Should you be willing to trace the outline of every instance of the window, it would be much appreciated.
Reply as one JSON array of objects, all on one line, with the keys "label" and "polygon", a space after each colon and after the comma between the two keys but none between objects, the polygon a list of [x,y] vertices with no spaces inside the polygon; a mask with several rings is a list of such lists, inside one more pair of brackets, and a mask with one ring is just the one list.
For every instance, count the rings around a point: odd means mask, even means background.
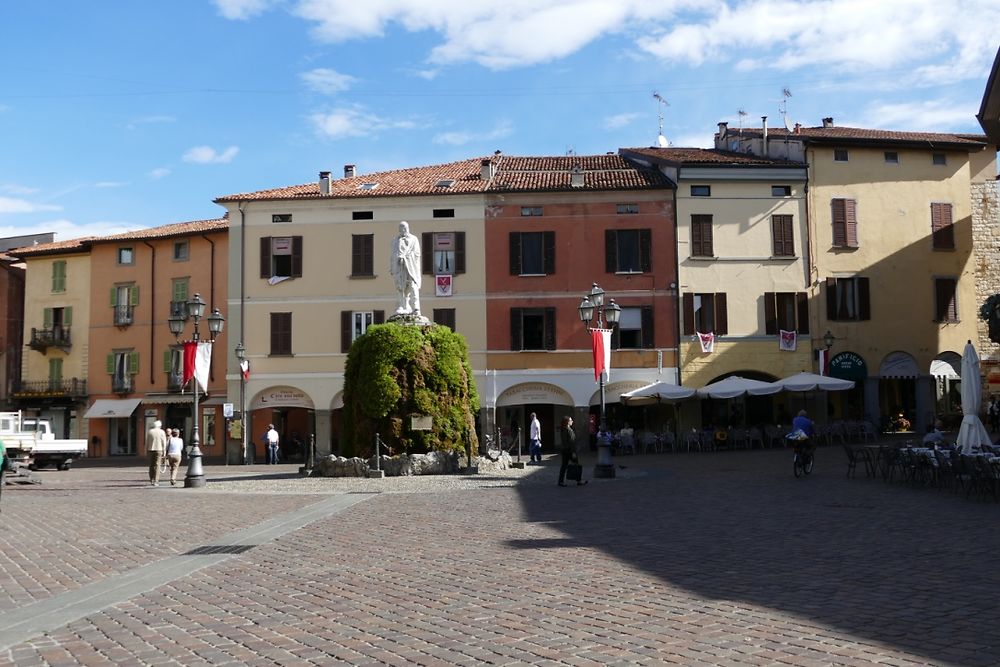
[{"label": "window", "polygon": [[606,272],[611,273],[636,273],[649,272],[651,268],[651,229],[638,229],[634,230],[605,230]]},{"label": "window", "polygon": [[869,279],[864,277],[852,277],[848,278],[826,278],[827,319],[834,321],[859,321],[871,319],[871,312],[869,290]]},{"label": "window", "polygon": [[510,275],[547,275],[555,273],[555,232],[511,232],[509,236],[509,253]]},{"label": "window", "polygon": [[612,338],[612,348],[617,349],[648,349],[654,347],[653,324],[653,311],[652,306],[642,306],[638,307],[622,307],[618,326],[613,329]]},{"label": "window", "polygon": [[[139,287],[133,284],[127,284],[125,285],[117,285],[111,288],[111,305],[114,310],[113,315],[114,324],[117,326],[123,326],[132,324],[134,320],[134,311],[139,301]],[[174,314],[172,307],[170,315]]]},{"label": "window", "polygon": [[682,295],[683,318],[683,335],[693,335],[697,332],[713,332],[718,335],[728,334],[727,300],[725,293],[686,293]]},{"label": "window", "polygon": [[369,191],[377,188],[379,184],[372,182],[368,182],[359,184],[358,189]]},{"label": "window", "polygon": [[934,278],[935,300],[935,313],[934,320],[937,322],[944,322],[955,323],[959,321],[957,311],[957,280],[954,278]]},{"label": "window", "polygon": [[134,249],[131,247],[121,247],[117,249],[117,263],[120,265],[132,265],[134,262]]},{"label": "window", "polygon": [[54,293],[65,292],[66,288],[66,260],[57,260],[52,263],[52,284],[51,291]]},{"label": "window", "polygon": [[858,247],[856,201],[852,199],[842,199],[838,198],[831,201],[833,242],[833,247],[854,248]]},{"label": "window", "polygon": [[943,166],[947,164],[947,159],[945,153],[932,153],[932,164],[936,166]]},{"label": "window", "polygon": [[423,274],[438,275],[460,274],[465,272],[465,232],[423,232],[421,236],[421,258]]},{"label": "window", "polygon": [[384,311],[380,310],[373,311],[341,311],[341,352],[347,353],[353,341],[364,334],[371,325],[384,323]]},{"label": "window", "polygon": [[632,214],[639,214],[639,207],[637,203],[625,203],[623,204],[617,204],[616,208],[619,215]]},{"label": "window", "polygon": [[352,277],[372,277],[374,274],[373,270],[374,262],[373,255],[374,251],[373,247],[374,239],[374,234],[366,234],[362,235],[352,235]]},{"label": "window", "polygon": [[771,185],[771,195],[774,197],[786,197],[791,196],[791,185]]},{"label": "window", "polygon": [[178,391],[182,389],[183,371],[183,347],[179,346],[173,346],[164,351],[163,370],[167,377],[167,387],[169,391]]},{"label": "window", "polygon": [[132,350],[123,350],[113,352],[106,357],[106,370],[111,377],[112,393],[130,393],[133,388],[133,376],[139,372],[139,360],[138,353]]},{"label": "window", "polygon": [[178,241],[173,244],[173,259],[176,261],[185,261],[189,259],[189,242],[186,240],[182,241]]},{"label": "window", "polygon": [[711,197],[711,187],[708,185],[690,185],[690,196],[695,197]]},{"label": "window", "polygon": [[556,350],[555,325],[555,308],[511,308],[511,349],[515,351],[523,350],[527,351],[536,350]]},{"label": "window", "polygon": [[293,219],[292,214],[287,213],[285,214],[272,214],[272,223],[291,223]]},{"label": "window", "polygon": [[894,151],[884,151],[884,160],[886,164],[899,164],[899,157],[898,152]]},{"label": "window", "polygon": [[696,257],[714,257],[713,234],[713,216],[706,214],[695,214],[691,216],[691,256]]},{"label": "window", "polygon": [[270,315],[270,355],[275,356],[288,356],[292,355],[292,312],[272,312]]},{"label": "window", "polygon": [[780,293],[768,292],[764,294],[765,335],[778,335],[780,330],[795,331],[801,334],[809,334],[809,326],[808,296],[806,292],[787,293]]},{"label": "window", "polygon": [[432,218],[455,218],[455,209],[432,209]]},{"label": "window", "polygon": [[849,158],[849,154],[847,149],[843,148],[834,149],[834,162],[847,162]]},{"label": "window", "polygon": [[521,217],[535,217],[543,215],[543,210],[541,206],[525,206],[521,208]]},{"label": "window", "polygon": [[209,447],[213,447],[216,443],[216,408],[212,407],[202,408],[201,430],[200,431],[201,439],[200,446]]},{"label": "window", "polygon": [[52,358],[48,360],[48,385],[50,391],[58,391],[62,389],[63,371],[63,358]]},{"label": "window", "polygon": [[374,211],[352,211],[352,220],[356,221],[359,220],[374,220]]},{"label": "window", "polygon": [[441,179],[436,182],[435,185],[436,188],[450,188],[457,182],[453,179]]},{"label": "window", "polygon": [[954,232],[954,228],[952,214],[952,205],[949,203],[931,203],[932,244],[934,249],[955,249]]},{"label": "window", "polygon": [[455,332],[455,308],[440,309],[436,308],[433,311],[433,322],[439,325],[446,326]]},{"label": "window", "polygon": [[177,278],[172,280],[172,297],[170,305],[170,315],[185,317],[187,313],[187,308],[186,304],[189,296],[189,278]]},{"label": "window", "polygon": [[773,245],[773,255],[777,257],[791,257],[795,256],[793,220],[793,215],[781,214],[771,216],[772,235]]},{"label": "window", "polygon": [[44,340],[47,344],[65,348],[71,346],[70,330],[72,323],[73,307],[54,307],[43,309],[43,329],[40,333],[32,329],[32,338]]},{"label": "window", "polygon": [[293,278],[302,276],[302,236],[294,236],[272,237],[268,236],[260,238],[260,277],[266,279],[276,277]]}]

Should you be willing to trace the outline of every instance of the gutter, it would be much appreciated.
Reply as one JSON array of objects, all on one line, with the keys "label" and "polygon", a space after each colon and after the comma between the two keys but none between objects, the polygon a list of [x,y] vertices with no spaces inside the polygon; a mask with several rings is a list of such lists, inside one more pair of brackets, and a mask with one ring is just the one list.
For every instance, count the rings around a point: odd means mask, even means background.
[{"label": "gutter", "polygon": [[151,386],[155,386],[155,341],[156,323],[155,318],[156,308],[155,303],[156,248],[144,239],[143,244],[150,248],[151,252],[150,289],[150,295],[151,315],[149,361],[150,375],[150,382]]}]

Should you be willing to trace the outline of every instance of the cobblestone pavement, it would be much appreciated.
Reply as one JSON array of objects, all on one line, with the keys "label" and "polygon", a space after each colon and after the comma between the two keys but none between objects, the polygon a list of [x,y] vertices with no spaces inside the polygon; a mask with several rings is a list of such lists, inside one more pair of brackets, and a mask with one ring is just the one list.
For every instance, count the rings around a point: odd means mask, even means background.
[{"label": "cobblestone pavement", "polygon": [[[0,539],[0,632],[20,615],[92,589],[101,592],[137,570],[193,566],[144,589],[96,597],[91,613],[8,642],[0,652],[0,665],[518,665],[1000,665],[1000,503],[974,501],[943,491],[845,477],[846,459],[840,449],[820,448],[812,477],[795,480],[787,450],[621,457],[618,478],[565,488],[555,486],[557,462],[497,474],[376,480],[300,479],[293,465],[245,467],[206,466],[206,489],[150,488],[142,468],[97,466],[43,472],[41,486],[9,485],[3,494]],[[188,554],[240,529],[252,529],[312,511],[316,519],[210,561]],[[355,504],[325,511],[324,500],[349,494]]]}]

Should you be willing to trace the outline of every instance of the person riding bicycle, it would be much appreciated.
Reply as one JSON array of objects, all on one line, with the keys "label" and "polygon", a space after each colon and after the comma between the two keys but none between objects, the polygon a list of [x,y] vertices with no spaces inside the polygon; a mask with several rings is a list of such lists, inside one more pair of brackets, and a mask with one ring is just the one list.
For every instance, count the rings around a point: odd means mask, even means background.
[{"label": "person riding bicycle", "polygon": [[814,448],[813,441],[813,437],[815,433],[815,427],[813,421],[809,419],[807,411],[802,408],[792,420],[792,434],[800,431],[806,435],[805,439],[799,439],[796,445],[804,452],[811,453]]}]

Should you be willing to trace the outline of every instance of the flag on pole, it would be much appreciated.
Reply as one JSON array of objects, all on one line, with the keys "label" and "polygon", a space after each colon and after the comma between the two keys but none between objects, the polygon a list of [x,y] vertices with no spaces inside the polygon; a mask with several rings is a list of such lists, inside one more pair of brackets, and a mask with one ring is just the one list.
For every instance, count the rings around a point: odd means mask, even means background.
[{"label": "flag on pole", "polygon": [[182,382],[183,386],[194,377],[203,391],[207,391],[208,380],[210,369],[212,346],[212,342],[199,342],[192,341],[184,343],[184,364]]},{"label": "flag on pole", "polygon": [[779,342],[779,350],[784,351],[796,351],[797,335],[796,331],[778,330],[780,331]]},{"label": "flag on pole", "polygon": [[702,353],[712,353],[714,350],[714,343],[715,339],[714,332],[703,333],[697,332],[701,346]]},{"label": "flag on pole", "polygon": [[595,382],[599,380],[601,373],[607,371],[610,379],[611,337],[611,330],[599,329],[592,329],[592,345],[594,361]]},{"label": "flag on pole", "polygon": [[818,350],[817,349],[818,357],[819,374],[825,376],[829,375],[829,350],[822,349]]},{"label": "flag on pole", "polygon": [[240,366],[242,377],[244,381],[248,380],[250,375],[250,365],[249,360],[245,359],[240,361]]}]

